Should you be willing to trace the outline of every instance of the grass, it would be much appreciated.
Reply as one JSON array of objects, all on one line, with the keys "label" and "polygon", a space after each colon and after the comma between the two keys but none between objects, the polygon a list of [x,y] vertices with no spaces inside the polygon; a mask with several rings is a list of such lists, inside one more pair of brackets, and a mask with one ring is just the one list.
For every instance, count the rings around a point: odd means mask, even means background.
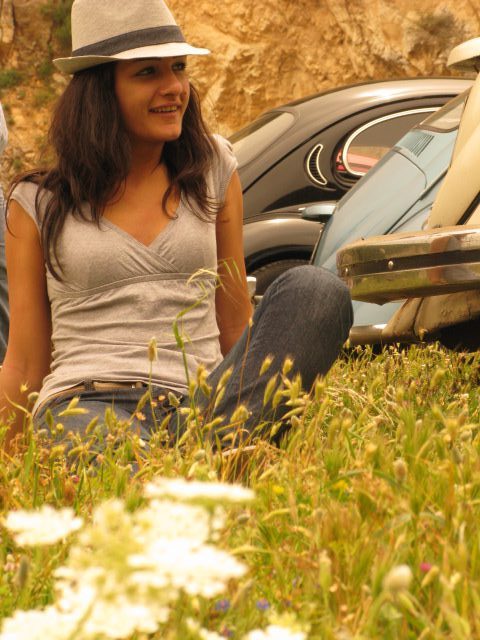
[{"label": "grass", "polygon": [[61,51],[67,52],[69,50],[71,43],[71,32],[70,17],[72,2],[74,0],[48,0],[46,4],[42,7],[42,14],[53,23],[53,34],[59,46]]},{"label": "grass", "polygon": [[[249,629],[266,626],[273,612],[289,616],[308,629],[308,638],[337,639],[463,639],[480,637],[480,418],[477,386],[480,376],[480,355],[450,353],[435,345],[402,350],[390,349],[375,357],[370,350],[357,350],[340,359],[324,381],[319,383],[308,399],[300,397],[289,437],[279,449],[262,442],[241,468],[235,470],[219,456],[192,438],[182,451],[165,447],[160,437],[147,452],[125,427],[107,415],[113,437],[91,463],[93,435],[66,459],[62,447],[46,447],[45,433],[31,436],[23,453],[12,460],[4,456],[0,464],[0,512],[46,504],[72,507],[88,520],[93,509],[107,498],[121,497],[131,511],[139,506],[144,482],[159,475],[207,480],[238,478],[255,490],[256,500],[250,507],[233,508],[217,544],[236,553],[249,567],[246,577],[228,584],[223,598],[209,602],[198,598],[191,606],[202,625],[226,637],[242,638]],[[0,616],[10,616],[15,608],[40,608],[52,600],[53,569],[63,562],[69,547],[60,544],[41,554],[16,548],[6,532],[0,540]],[[402,582],[401,564],[409,566],[413,579]],[[156,634],[153,638],[177,636]]]},{"label": "grass", "polygon": [[49,51],[49,57],[42,61],[38,66],[36,70],[36,74],[39,78],[45,82],[48,82],[53,74],[55,69],[50,57],[52,55]]},{"label": "grass", "polygon": [[0,90],[12,88],[18,86],[22,82],[24,78],[23,74],[19,71],[15,69],[4,69],[0,71]]},{"label": "grass", "polygon": [[56,95],[53,89],[45,87],[36,90],[33,96],[33,104],[36,109],[42,108],[51,103],[55,99]]}]

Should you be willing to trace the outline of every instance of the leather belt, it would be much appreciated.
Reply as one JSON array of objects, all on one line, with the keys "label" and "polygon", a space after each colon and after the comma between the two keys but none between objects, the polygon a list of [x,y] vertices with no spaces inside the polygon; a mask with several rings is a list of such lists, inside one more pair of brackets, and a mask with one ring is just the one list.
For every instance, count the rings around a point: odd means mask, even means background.
[{"label": "leather belt", "polygon": [[139,381],[133,382],[112,382],[87,380],[82,383],[77,385],[52,394],[45,398],[36,409],[35,414],[38,416],[47,404],[48,406],[52,401],[61,399],[63,397],[73,397],[83,392],[100,391],[108,392],[109,391],[133,389],[147,389],[149,385],[147,383]]},{"label": "leather belt", "polygon": [[148,383],[139,381],[133,382],[115,382],[93,381],[88,380],[79,385],[69,389],[68,391],[80,391],[78,392],[87,391],[106,391],[118,389],[139,389],[148,387]]}]

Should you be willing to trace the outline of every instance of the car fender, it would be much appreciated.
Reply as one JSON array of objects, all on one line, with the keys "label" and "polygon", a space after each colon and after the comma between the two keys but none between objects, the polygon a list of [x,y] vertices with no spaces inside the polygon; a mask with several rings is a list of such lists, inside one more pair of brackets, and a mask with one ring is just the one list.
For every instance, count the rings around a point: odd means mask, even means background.
[{"label": "car fender", "polygon": [[474,83],[470,92],[462,115],[457,137],[452,157],[452,162],[455,160],[477,127],[480,122],[480,81]]},{"label": "car fender", "polygon": [[453,226],[457,224],[475,199],[480,190],[480,176],[475,169],[480,164],[480,124],[461,150],[452,164],[438,193],[427,224],[427,228],[435,228],[447,226]]},{"label": "car fender", "polygon": [[297,218],[283,217],[275,217],[264,220],[259,220],[245,224],[243,228],[243,237],[245,258],[248,271],[254,266],[267,263],[286,256],[304,256],[308,258],[313,250],[316,241],[323,227],[320,223]]},{"label": "car fender", "polygon": [[462,136],[459,141],[458,136],[454,152],[454,158],[432,208],[427,224],[427,228],[434,228],[454,225],[458,224],[480,191],[480,177],[475,169],[480,165],[480,101],[480,73],[472,89],[473,94],[473,100],[468,99],[466,107],[460,123],[459,132]]}]

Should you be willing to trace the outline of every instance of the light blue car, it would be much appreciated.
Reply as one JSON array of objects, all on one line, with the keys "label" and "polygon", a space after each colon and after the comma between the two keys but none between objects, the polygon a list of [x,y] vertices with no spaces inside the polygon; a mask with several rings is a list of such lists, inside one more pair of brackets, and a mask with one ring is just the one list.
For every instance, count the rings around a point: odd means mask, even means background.
[{"label": "light blue car", "polygon": [[[318,222],[326,222],[312,257],[312,263],[337,273],[337,252],[341,247],[358,239],[400,232],[418,231],[423,228],[450,164],[461,118],[469,92],[469,89],[449,102],[410,131],[384,156],[382,160],[343,197],[331,214],[320,204],[317,214]],[[381,305],[353,300],[354,314],[354,324],[349,338],[353,344],[364,344],[380,342],[383,329],[402,302],[391,302]],[[306,217],[313,220],[316,214],[314,205],[305,212]]]}]

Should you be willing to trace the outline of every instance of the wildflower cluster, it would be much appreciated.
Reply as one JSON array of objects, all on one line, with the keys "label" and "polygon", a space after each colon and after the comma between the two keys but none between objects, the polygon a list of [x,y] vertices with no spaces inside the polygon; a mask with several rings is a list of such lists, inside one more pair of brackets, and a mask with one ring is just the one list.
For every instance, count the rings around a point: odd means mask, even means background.
[{"label": "wildflower cluster", "polygon": [[[251,500],[253,496],[249,490],[230,486],[205,484],[203,493],[199,484],[190,485],[181,481],[159,481],[148,486],[148,495],[153,496],[145,506],[130,514],[121,500],[106,501],[95,510],[92,522],[81,531],[71,549],[66,565],[56,571],[56,602],[42,611],[18,611],[4,623],[0,639],[21,638],[70,638],[75,632],[79,638],[129,638],[135,633],[153,633],[169,620],[172,605],[183,593],[193,596],[213,597],[221,593],[230,579],[242,576],[247,568],[229,553],[215,547],[211,542],[225,523],[225,510],[218,504]],[[21,545],[41,545],[61,539],[81,526],[81,520],[46,507],[40,511],[29,514],[12,512],[6,517],[5,524]],[[209,509],[194,502],[216,498],[216,506]]]},{"label": "wildflower cluster", "polygon": [[81,528],[83,524],[83,520],[75,516],[72,509],[55,510],[50,505],[44,505],[40,510],[32,512],[21,510],[10,512],[5,520],[5,526],[14,536],[16,543],[21,546],[39,546],[55,544]]},{"label": "wildflower cluster", "polygon": [[[10,512],[2,523],[20,546],[43,546],[59,542],[81,529],[71,547],[66,564],[55,571],[55,603],[41,610],[17,611],[3,623],[0,640],[45,640],[66,640],[74,637],[80,640],[127,639],[142,634],[154,634],[171,623],[173,608],[180,598],[211,598],[222,594],[230,580],[240,578],[246,571],[246,567],[230,553],[216,547],[214,543],[225,524],[227,505],[250,502],[253,498],[253,492],[242,487],[218,483],[187,482],[180,480],[157,479],[146,486],[147,502],[131,513],[123,502],[117,499],[106,501],[95,509],[91,523],[87,525],[70,510],[56,511],[47,506],[35,512]],[[189,633],[198,638],[220,637],[214,632],[207,631],[194,621],[185,620]]]},{"label": "wildflower cluster", "polygon": [[269,625],[265,631],[257,630],[250,632],[247,636],[246,640],[305,640],[306,636],[303,631],[297,631],[276,625]]}]

